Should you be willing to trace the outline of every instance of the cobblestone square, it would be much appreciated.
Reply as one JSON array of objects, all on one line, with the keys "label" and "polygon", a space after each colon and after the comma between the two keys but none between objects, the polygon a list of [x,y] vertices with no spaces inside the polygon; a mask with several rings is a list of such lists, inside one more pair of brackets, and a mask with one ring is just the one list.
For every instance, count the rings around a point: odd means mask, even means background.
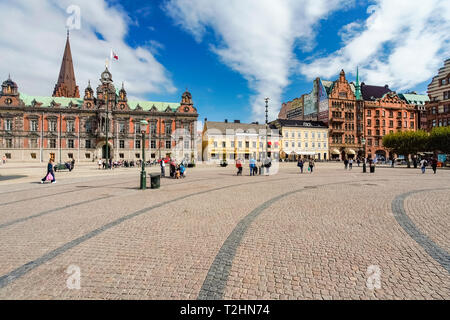
[{"label": "cobblestone square", "polygon": [[[38,184],[44,169],[40,166],[8,164],[0,168],[2,176],[18,176],[0,182],[0,299],[349,299],[450,299],[450,170],[440,170],[434,175],[431,170],[422,175],[419,169],[377,167],[374,174],[363,174],[361,166],[346,171],[341,163],[317,163],[315,172],[300,174],[295,163],[281,163],[278,173],[267,176],[249,176],[248,168],[244,166],[244,176],[236,176],[235,168],[204,165],[188,170],[186,179],[161,179],[161,189],[139,191],[139,169],[97,170],[95,165],[81,165],[72,172],[56,173],[57,184]],[[160,171],[157,167],[150,167],[147,173]]]}]

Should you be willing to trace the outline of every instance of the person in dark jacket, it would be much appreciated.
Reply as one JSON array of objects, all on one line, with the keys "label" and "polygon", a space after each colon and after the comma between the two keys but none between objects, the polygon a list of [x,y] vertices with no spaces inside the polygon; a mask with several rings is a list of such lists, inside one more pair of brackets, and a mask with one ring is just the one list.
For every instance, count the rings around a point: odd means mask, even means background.
[{"label": "person in dark jacket", "polygon": [[439,161],[435,158],[437,157],[433,157],[431,161],[431,164],[434,174],[436,174],[438,162]]},{"label": "person in dark jacket", "polygon": [[41,180],[41,184],[42,184],[47,180],[47,176],[50,174],[51,174],[53,178],[52,177],[51,183],[56,183],[55,176],[55,174],[53,168],[54,167],[52,159],[50,159],[48,163],[47,169],[47,173],[43,179]]},{"label": "person in dark jacket", "polygon": [[303,173],[303,169],[304,165],[303,159],[300,157],[299,156],[297,165],[300,169],[301,173]]}]

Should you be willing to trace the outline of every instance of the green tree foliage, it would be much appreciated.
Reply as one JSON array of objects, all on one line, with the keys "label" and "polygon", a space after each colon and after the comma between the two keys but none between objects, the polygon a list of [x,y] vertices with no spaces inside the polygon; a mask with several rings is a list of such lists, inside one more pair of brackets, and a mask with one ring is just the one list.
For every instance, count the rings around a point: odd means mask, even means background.
[{"label": "green tree foliage", "polygon": [[386,135],[383,139],[383,145],[387,148],[392,152],[398,155],[404,155],[408,164],[410,168],[409,155],[414,155],[421,151],[426,151],[429,141],[429,137],[428,133],[422,130],[418,131],[409,131],[397,132]]},{"label": "green tree foliage", "polygon": [[428,149],[431,151],[437,152],[441,152],[446,154],[450,154],[450,126],[445,126],[447,127],[437,127],[433,128],[430,134],[428,144]]}]

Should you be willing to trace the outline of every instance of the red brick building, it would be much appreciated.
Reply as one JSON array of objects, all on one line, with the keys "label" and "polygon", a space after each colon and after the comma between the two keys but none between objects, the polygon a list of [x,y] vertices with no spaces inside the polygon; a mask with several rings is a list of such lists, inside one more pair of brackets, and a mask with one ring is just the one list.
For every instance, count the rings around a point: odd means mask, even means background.
[{"label": "red brick building", "polygon": [[[107,68],[102,74],[100,82],[95,93],[89,82],[84,92],[84,98],[79,98],[78,86],[76,85],[69,40],[68,37],[59,77],[52,96],[29,96],[19,91],[19,86],[9,77],[2,85],[0,96],[0,153],[13,161],[46,161],[50,158],[65,161],[72,158],[78,161],[90,161],[107,157],[106,144],[108,143],[109,154],[114,159],[134,160],[142,158],[141,137],[141,130],[145,130],[147,136],[145,148],[146,159],[154,159],[170,155],[180,160],[184,158],[193,159],[197,153],[196,134],[198,113],[193,104],[192,95],[187,91],[182,95],[181,102],[175,103],[144,101],[129,101],[123,83],[120,89],[115,87],[112,76]],[[146,128],[140,128],[140,120],[147,120],[150,125]],[[108,142],[106,140],[106,132],[108,132]]]},{"label": "red brick building", "polygon": [[413,105],[409,104],[398,96],[395,92],[391,91],[387,85],[383,86],[373,86],[362,83],[361,88],[362,96],[364,100],[364,135],[366,142],[366,156],[373,158],[376,156],[388,159],[392,156],[383,146],[382,141],[383,137],[387,134],[399,131],[417,130],[416,114],[418,109]]}]

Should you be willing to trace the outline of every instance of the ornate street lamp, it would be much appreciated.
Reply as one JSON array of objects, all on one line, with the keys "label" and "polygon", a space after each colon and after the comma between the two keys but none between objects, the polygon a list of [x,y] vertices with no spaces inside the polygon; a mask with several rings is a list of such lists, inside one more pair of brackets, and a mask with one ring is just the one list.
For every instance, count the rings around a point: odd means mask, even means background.
[{"label": "ornate street lamp", "polygon": [[142,190],[146,190],[147,185],[146,180],[145,161],[145,139],[148,122],[145,120],[141,120],[140,123],[141,127],[142,139],[142,163],[141,168],[140,185],[140,189]]},{"label": "ornate street lamp", "polygon": [[265,141],[266,147],[266,153],[265,158],[268,158],[268,103],[270,99],[271,98],[266,97],[265,100],[266,105],[265,108],[265,117],[266,133],[266,137]]}]

